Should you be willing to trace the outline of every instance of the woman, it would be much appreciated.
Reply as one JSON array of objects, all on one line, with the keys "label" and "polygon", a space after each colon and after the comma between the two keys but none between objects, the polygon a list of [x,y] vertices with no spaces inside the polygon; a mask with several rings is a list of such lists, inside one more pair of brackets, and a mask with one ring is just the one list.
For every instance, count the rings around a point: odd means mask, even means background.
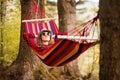
[{"label": "woman", "polygon": [[[32,43],[30,39],[31,35],[33,37],[35,37],[34,34],[29,34],[29,35],[25,33],[23,35],[24,39],[26,40],[28,45],[33,49],[38,52],[44,53],[44,52],[50,48],[53,42],[52,38],[52,34],[50,30],[48,30],[45,28],[44,27],[38,35],[38,40],[39,38],[40,42],[39,44]],[[52,43],[51,44],[51,42],[52,42]]]}]

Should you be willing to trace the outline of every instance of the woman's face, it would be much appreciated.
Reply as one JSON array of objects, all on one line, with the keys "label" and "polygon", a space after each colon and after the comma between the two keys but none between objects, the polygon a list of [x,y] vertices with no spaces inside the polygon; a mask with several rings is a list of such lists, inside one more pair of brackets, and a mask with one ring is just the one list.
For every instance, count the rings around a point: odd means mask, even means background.
[{"label": "woman's face", "polygon": [[43,32],[41,35],[42,41],[50,41],[50,39],[51,33],[49,32]]}]

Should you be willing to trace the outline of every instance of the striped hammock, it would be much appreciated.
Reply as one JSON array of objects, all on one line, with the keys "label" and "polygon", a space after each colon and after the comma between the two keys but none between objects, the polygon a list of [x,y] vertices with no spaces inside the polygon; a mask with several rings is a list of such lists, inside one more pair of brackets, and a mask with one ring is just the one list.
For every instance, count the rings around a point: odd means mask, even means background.
[{"label": "striped hammock", "polygon": [[[60,38],[58,39],[57,40],[53,45],[47,50],[43,53],[38,50],[34,47],[30,46],[33,51],[35,51],[35,52],[39,57],[43,63],[49,66],[62,66],[74,60],[81,54],[88,49],[93,46],[98,42],[94,41],[96,42],[91,41],[93,42],[88,42],[86,43],[77,41],[73,41],[73,39]],[[26,32],[25,30],[26,35],[27,34],[31,34],[31,33],[35,35],[39,35],[38,34],[44,27],[49,30],[51,30],[53,36],[54,35],[58,35],[59,31],[60,32],[54,20],[51,20],[43,22],[37,21],[23,21]],[[91,20],[83,25],[85,27],[81,30],[82,29],[78,29],[78,27],[71,31],[69,34],[73,34],[74,33],[73,37],[74,36],[81,36],[81,34],[86,37],[89,36],[84,34],[88,34],[87,33],[89,29],[90,32],[91,28],[89,28],[96,25],[93,25],[97,19],[96,20],[95,18]],[[39,41],[38,37],[31,37],[29,41],[31,41],[31,43],[35,44],[39,43]]]},{"label": "striped hammock", "polygon": [[[36,22],[25,22],[27,21],[23,22],[25,27],[26,32],[24,33],[31,34],[31,33],[37,36],[39,33],[40,31],[41,33],[41,31],[44,27],[52,32],[52,35],[55,35],[59,33],[59,29],[58,29],[57,25],[56,25],[54,20],[52,20],[42,23],[38,21]],[[31,38],[31,41],[36,44],[37,43],[39,43],[39,41],[38,37],[34,37],[36,38]]]}]

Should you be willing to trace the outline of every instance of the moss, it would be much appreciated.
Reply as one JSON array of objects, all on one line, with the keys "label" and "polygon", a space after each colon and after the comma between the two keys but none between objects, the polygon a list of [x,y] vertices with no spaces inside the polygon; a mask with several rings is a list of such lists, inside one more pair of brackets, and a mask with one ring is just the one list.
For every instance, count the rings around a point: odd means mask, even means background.
[{"label": "moss", "polygon": [[42,78],[42,79],[49,80],[56,80],[56,78],[48,71],[47,67],[45,67],[42,65],[40,65],[39,70],[34,72],[34,74],[35,80],[38,80]]}]

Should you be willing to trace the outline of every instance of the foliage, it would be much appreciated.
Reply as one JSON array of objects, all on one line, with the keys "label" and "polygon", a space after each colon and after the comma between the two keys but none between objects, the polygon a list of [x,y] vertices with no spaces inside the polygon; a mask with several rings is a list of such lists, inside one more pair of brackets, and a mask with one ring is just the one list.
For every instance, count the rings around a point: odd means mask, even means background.
[{"label": "foliage", "polygon": [[45,10],[49,15],[46,16],[49,17],[47,16],[51,17],[57,17],[58,16],[57,13],[57,3],[53,1],[46,0],[45,5]]},{"label": "foliage", "polygon": [[16,22],[15,21],[17,20],[13,20],[11,23],[7,23],[6,27],[5,25],[4,28],[5,26],[4,31],[4,56],[5,66],[11,64],[9,63],[13,62],[13,59],[14,61],[17,56],[19,45],[19,32],[20,34],[19,29],[20,26],[18,24],[20,23]]},{"label": "foliage", "polygon": [[19,45],[19,41],[20,27],[20,8],[15,6],[13,6],[13,2],[11,0],[9,3],[9,1],[5,4],[8,4],[6,7],[5,21],[3,26],[2,24],[1,26],[3,29],[3,39],[4,43],[3,41],[4,47],[3,52],[4,54],[4,58],[3,56],[4,62],[4,66],[9,66],[17,56],[18,52]]}]

